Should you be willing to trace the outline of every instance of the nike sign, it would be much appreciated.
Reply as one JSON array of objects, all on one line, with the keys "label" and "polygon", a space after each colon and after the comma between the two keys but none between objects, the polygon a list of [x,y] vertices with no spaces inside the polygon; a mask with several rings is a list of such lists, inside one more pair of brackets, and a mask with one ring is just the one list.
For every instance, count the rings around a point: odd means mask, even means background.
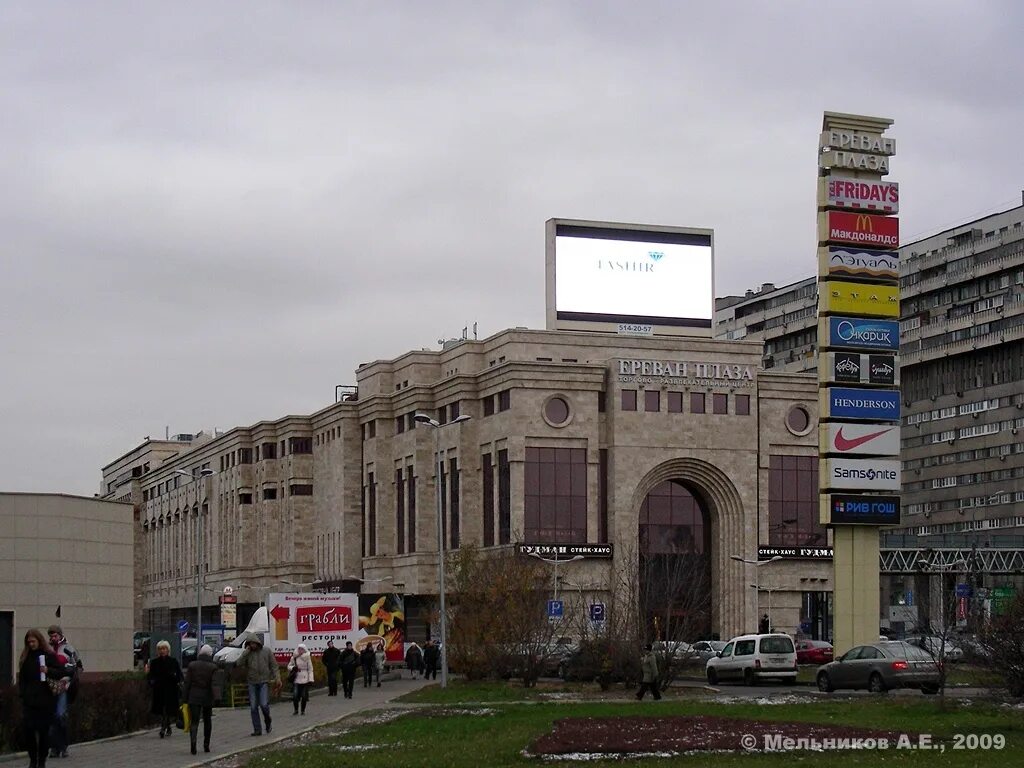
[{"label": "nike sign", "polygon": [[841,452],[845,452],[853,450],[867,442],[885,434],[891,431],[892,428],[890,428],[849,439],[845,438],[841,426],[835,436],[834,445],[837,451]]}]

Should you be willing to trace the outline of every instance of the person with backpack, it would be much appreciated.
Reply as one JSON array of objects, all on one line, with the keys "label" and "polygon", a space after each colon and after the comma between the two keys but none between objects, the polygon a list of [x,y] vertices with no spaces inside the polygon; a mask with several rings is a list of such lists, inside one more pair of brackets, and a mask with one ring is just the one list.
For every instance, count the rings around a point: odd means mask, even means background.
[{"label": "person with backpack", "polygon": [[68,709],[76,697],[79,689],[79,673],[83,668],[79,653],[68,641],[59,625],[51,625],[48,629],[49,642],[54,653],[66,667],[66,676],[70,678],[70,683],[66,691],[57,695],[55,716],[50,733],[50,758],[68,757],[69,731]]}]

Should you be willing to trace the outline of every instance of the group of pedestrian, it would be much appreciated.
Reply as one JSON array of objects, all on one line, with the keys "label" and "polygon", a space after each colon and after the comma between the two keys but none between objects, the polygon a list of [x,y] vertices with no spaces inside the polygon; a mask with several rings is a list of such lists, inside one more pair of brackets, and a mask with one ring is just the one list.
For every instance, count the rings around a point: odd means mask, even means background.
[{"label": "group of pedestrian", "polygon": [[68,709],[77,693],[79,672],[82,668],[81,658],[76,650],[67,640],[60,626],[52,625],[45,636],[37,629],[29,629],[24,636],[24,646],[19,659],[18,689],[23,711],[22,734],[27,747],[31,768],[45,768],[47,757],[68,757]]},{"label": "group of pedestrian", "polygon": [[422,650],[416,642],[411,642],[405,656],[406,666],[414,680],[418,673],[425,679],[436,678],[440,655],[440,647],[434,640],[428,640]]}]

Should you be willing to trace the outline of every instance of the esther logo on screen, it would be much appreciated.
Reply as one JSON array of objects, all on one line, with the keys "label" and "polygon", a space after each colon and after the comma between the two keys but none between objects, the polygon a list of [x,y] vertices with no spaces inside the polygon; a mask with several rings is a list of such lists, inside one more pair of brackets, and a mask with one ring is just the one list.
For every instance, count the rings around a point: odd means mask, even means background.
[{"label": "esther logo on screen", "polygon": [[651,251],[647,254],[654,262],[660,261],[664,257],[664,253],[659,251]]}]

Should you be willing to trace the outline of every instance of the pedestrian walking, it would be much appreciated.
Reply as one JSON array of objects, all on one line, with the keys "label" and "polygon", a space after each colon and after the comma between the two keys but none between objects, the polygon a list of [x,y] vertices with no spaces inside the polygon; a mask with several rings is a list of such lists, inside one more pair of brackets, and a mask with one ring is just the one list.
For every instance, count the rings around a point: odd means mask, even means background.
[{"label": "pedestrian walking", "polygon": [[272,721],[269,704],[271,686],[276,691],[280,686],[280,678],[279,667],[272,651],[264,646],[256,636],[246,642],[246,647],[235,666],[245,671],[253,731],[252,736],[262,736],[260,716],[261,712],[266,733],[271,733]]},{"label": "pedestrian walking", "polygon": [[333,640],[328,640],[327,647],[322,655],[322,662],[325,668],[327,676],[328,692],[328,696],[336,696],[338,685],[338,674],[341,663],[342,652],[334,646]]},{"label": "pedestrian walking", "polygon": [[152,697],[151,713],[161,718],[160,739],[172,734],[172,718],[176,718],[180,704],[179,687],[185,682],[178,660],[170,655],[171,646],[167,640],[161,640],[157,645],[157,656],[147,664],[146,674]]},{"label": "pedestrian walking", "polygon": [[377,687],[381,687],[381,675],[384,670],[386,661],[386,655],[383,642],[378,644],[375,653],[375,670]]},{"label": "pedestrian walking", "polygon": [[78,674],[82,667],[80,655],[67,639],[59,625],[52,625],[47,629],[50,646],[60,662],[65,665],[70,682],[66,690],[57,694],[55,716],[50,735],[50,757],[68,757],[69,731],[69,719],[68,710],[78,693]]},{"label": "pedestrian walking", "polygon": [[353,692],[356,670],[360,662],[360,658],[354,649],[351,641],[347,641],[345,649],[340,654],[340,664],[343,688],[345,697],[351,699],[353,696]]},{"label": "pedestrian walking", "polygon": [[422,671],[423,663],[422,651],[416,642],[412,642],[406,652],[405,658],[407,669],[411,671],[411,676],[414,680],[417,673]]},{"label": "pedestrian walking", "polygon": [[305,715],[309,694],[309,688],[314,680],[313,664],[311,656],[306,646],[300,643],[288,664],[289,677],[292,681],[293,687],[292,700],[294,709],[293,715],[301,714]]},{"label": "pedestrian walking", "polygon": [[192,756],[197,754],[197,738],[200,718],[202,719],[204,736],[203,743],[204,752],[210,752],[210,746],[212,726],[212,711],[215,698],[214,689],[214,676],[218,670],[217,664],[213,662],[213,648],[205,643],[199,650],[197,658],[187,666],[184,676],[184,690],[185,700],[189,707],[190,719],[190,747]]},{"label": "pedestrian walking", "polygon": [[423,651],[423,659],[425,671],[424,676],[425,679],[436,679],[438,663],[439,663],[439,648],[435,641],[429,639]]},{"label": "pedestrian walking", "polygon": [[655,700],[661,700],[661,695],[659,689],[660,674],[659,673],[657,657],[650,642],[645,647],[645,652],[642,657],[641,661],[642,681],[640,688],[636,695],[637,700],[642,700],[647,691],[651,691]]},{"label": "pedestrian walking", "polygon": [[370,644],[366,644],[360,653],[360,663],[363,673],[364,688],[371,686],[374,667],[375,665],[375,654],[373,649]]},{"label": "pedestrian walking", "polygon": [[50,729],[55,719],[56,703],[55,688],[59,691],[67,677],[65,668],[57,659],[46,639],[39,630],[29,629],[24,636],[24,644],[19,663],[18,686],[22,709],[22,738],[26,746],[30,761],[29,768],[44,768],[48,756]]}]

